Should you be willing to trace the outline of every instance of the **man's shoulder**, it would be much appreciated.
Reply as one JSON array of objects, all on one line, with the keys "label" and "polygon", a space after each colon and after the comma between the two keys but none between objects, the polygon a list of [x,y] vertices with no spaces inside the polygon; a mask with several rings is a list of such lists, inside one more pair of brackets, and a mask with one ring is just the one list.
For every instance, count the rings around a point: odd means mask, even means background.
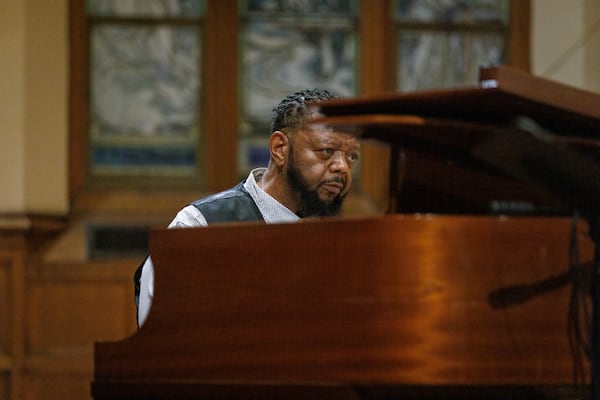
[{"label": "man's shoulder", "polygon": [[250,196],[243,186],[243,182],[234,187],[208,196],[190,203],[197,207],[202,205],[216,202],[227,201],[238,198],[246,198],[253,202],[252,198]]},{"label": "man's shoulder", "polygon": [[208,223],[242,221],[265,221],[262,215],[253,199],[243,186],[243,182],[230,189],[217,193],[196,201],[191,204],[201,212],[205,217]]}]

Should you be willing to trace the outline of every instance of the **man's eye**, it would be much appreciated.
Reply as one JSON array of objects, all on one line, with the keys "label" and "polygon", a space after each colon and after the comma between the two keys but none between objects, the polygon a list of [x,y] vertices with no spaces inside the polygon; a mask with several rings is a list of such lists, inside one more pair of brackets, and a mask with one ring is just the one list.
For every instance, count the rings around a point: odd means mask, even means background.
[{"label": "man's eye", "polygon": [[321,154],[328,157],[332,156],[334,154],[334,150],[330,148],[328,148],[320,150]]}]

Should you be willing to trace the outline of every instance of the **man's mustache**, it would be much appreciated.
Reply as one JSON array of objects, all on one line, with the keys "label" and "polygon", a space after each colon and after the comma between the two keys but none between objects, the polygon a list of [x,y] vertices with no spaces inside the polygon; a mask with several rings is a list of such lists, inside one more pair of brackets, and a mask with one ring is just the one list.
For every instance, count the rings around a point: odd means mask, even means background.
[{"label": "man's mustache", "polygon": [[340,183],[344,185],[345,187],[346,183],[346,179],[344,177],[340,176],[335,176],[337,177],[330,178],[322,182],[323,184],[332,183]]}]

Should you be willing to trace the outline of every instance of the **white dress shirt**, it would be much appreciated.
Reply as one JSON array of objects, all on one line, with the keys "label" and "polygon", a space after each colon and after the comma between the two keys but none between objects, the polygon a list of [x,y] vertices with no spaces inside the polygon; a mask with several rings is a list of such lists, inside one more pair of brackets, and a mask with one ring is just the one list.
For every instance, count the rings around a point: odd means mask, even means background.
[{"label": "white dress shirt", "polygon": [[[251,171],[244,183],[244,187],[256,204],[266,223],[270,224],[277,223],[287,223],[296,222],[299,218],[296,214],[273,198],[258,186],[257,181],[259,181],[266,170],[265,168],[258,168]],[[138,308],[138,323],[140,328],[149,314],[154,293],[154,273],[152,259],[148,257],[143,267],[140,282],[140,294]],[[200,227],[208,225],[205,217],[194,205],[188,205],[179,211],[167,228],[179,228]]]}]

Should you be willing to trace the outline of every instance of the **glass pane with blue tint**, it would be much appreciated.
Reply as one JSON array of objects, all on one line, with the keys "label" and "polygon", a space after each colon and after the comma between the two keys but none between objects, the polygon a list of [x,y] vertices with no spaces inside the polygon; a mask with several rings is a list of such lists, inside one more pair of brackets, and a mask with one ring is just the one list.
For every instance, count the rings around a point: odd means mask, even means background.
[{"label": "glass pane with blue tint", "polygon": [[91,69],[90,84],[90,115],[91,173],[97,176],[185,176],[197,173],[197,152],[200,132],[198,121],[200,82],[200,69],[201,41],[199,27],[186,27],[118,25],[92,25],[90,44]]},{"label": "glass pane with blue tint", "polygon": [[438,0],[394,0],[394,16],[396,21],[401,22],[408,23],[412,22],[468,24],[490,23],[491,22],[499,23],[507,25],[509,17],[509,0],[446,0],[442,1]]},{"label": "glass pane with blue tint", "polygon": [[503,34],[493,33],[420,31],[400,31],[397,44],[398,63],[397,72],[398,91],[410,91],[423,89],[473,86],[477,84],[479,69],[480,65],[499,64],[503,57],[505,42]]},{"label": "glass pane with blue tint", "polygon": [[295,91],[314,87],[327,88],[340,97],[354,96],[358,91],[358,44],[356,10],[356,2],[348,1],[264,1],[256,0],[243,3],[242,12],[245,17],[241,35],[241,55],[242,59],[240,73],[242,111],[238,160],[239,174],[246,174],[248,169],[259,166],[266,166],[269,157],[268,142],[272,109],[287,95]]},{"label": "glass pane with blue tint", "polygon": [[204,12],[205,0],[87,0],[87,12],[89,16],[98,17],[123,17],[146,18],[163,18],[168,17],[191,18],[197,18],[202,16]]},{"label": "glass pane with blue tint", "polygon": [[266,16],[273,16],[277,18],[286,17],[301,18],[299,19],[309,18],[324,17],[328,18],[335,17],[347,18],[356,16],[358,11],[358,4],[356,0],[304,0],[300,1],[294,0],[246,0],[242,2],[242,11],[245,16],[255,17]]}]

